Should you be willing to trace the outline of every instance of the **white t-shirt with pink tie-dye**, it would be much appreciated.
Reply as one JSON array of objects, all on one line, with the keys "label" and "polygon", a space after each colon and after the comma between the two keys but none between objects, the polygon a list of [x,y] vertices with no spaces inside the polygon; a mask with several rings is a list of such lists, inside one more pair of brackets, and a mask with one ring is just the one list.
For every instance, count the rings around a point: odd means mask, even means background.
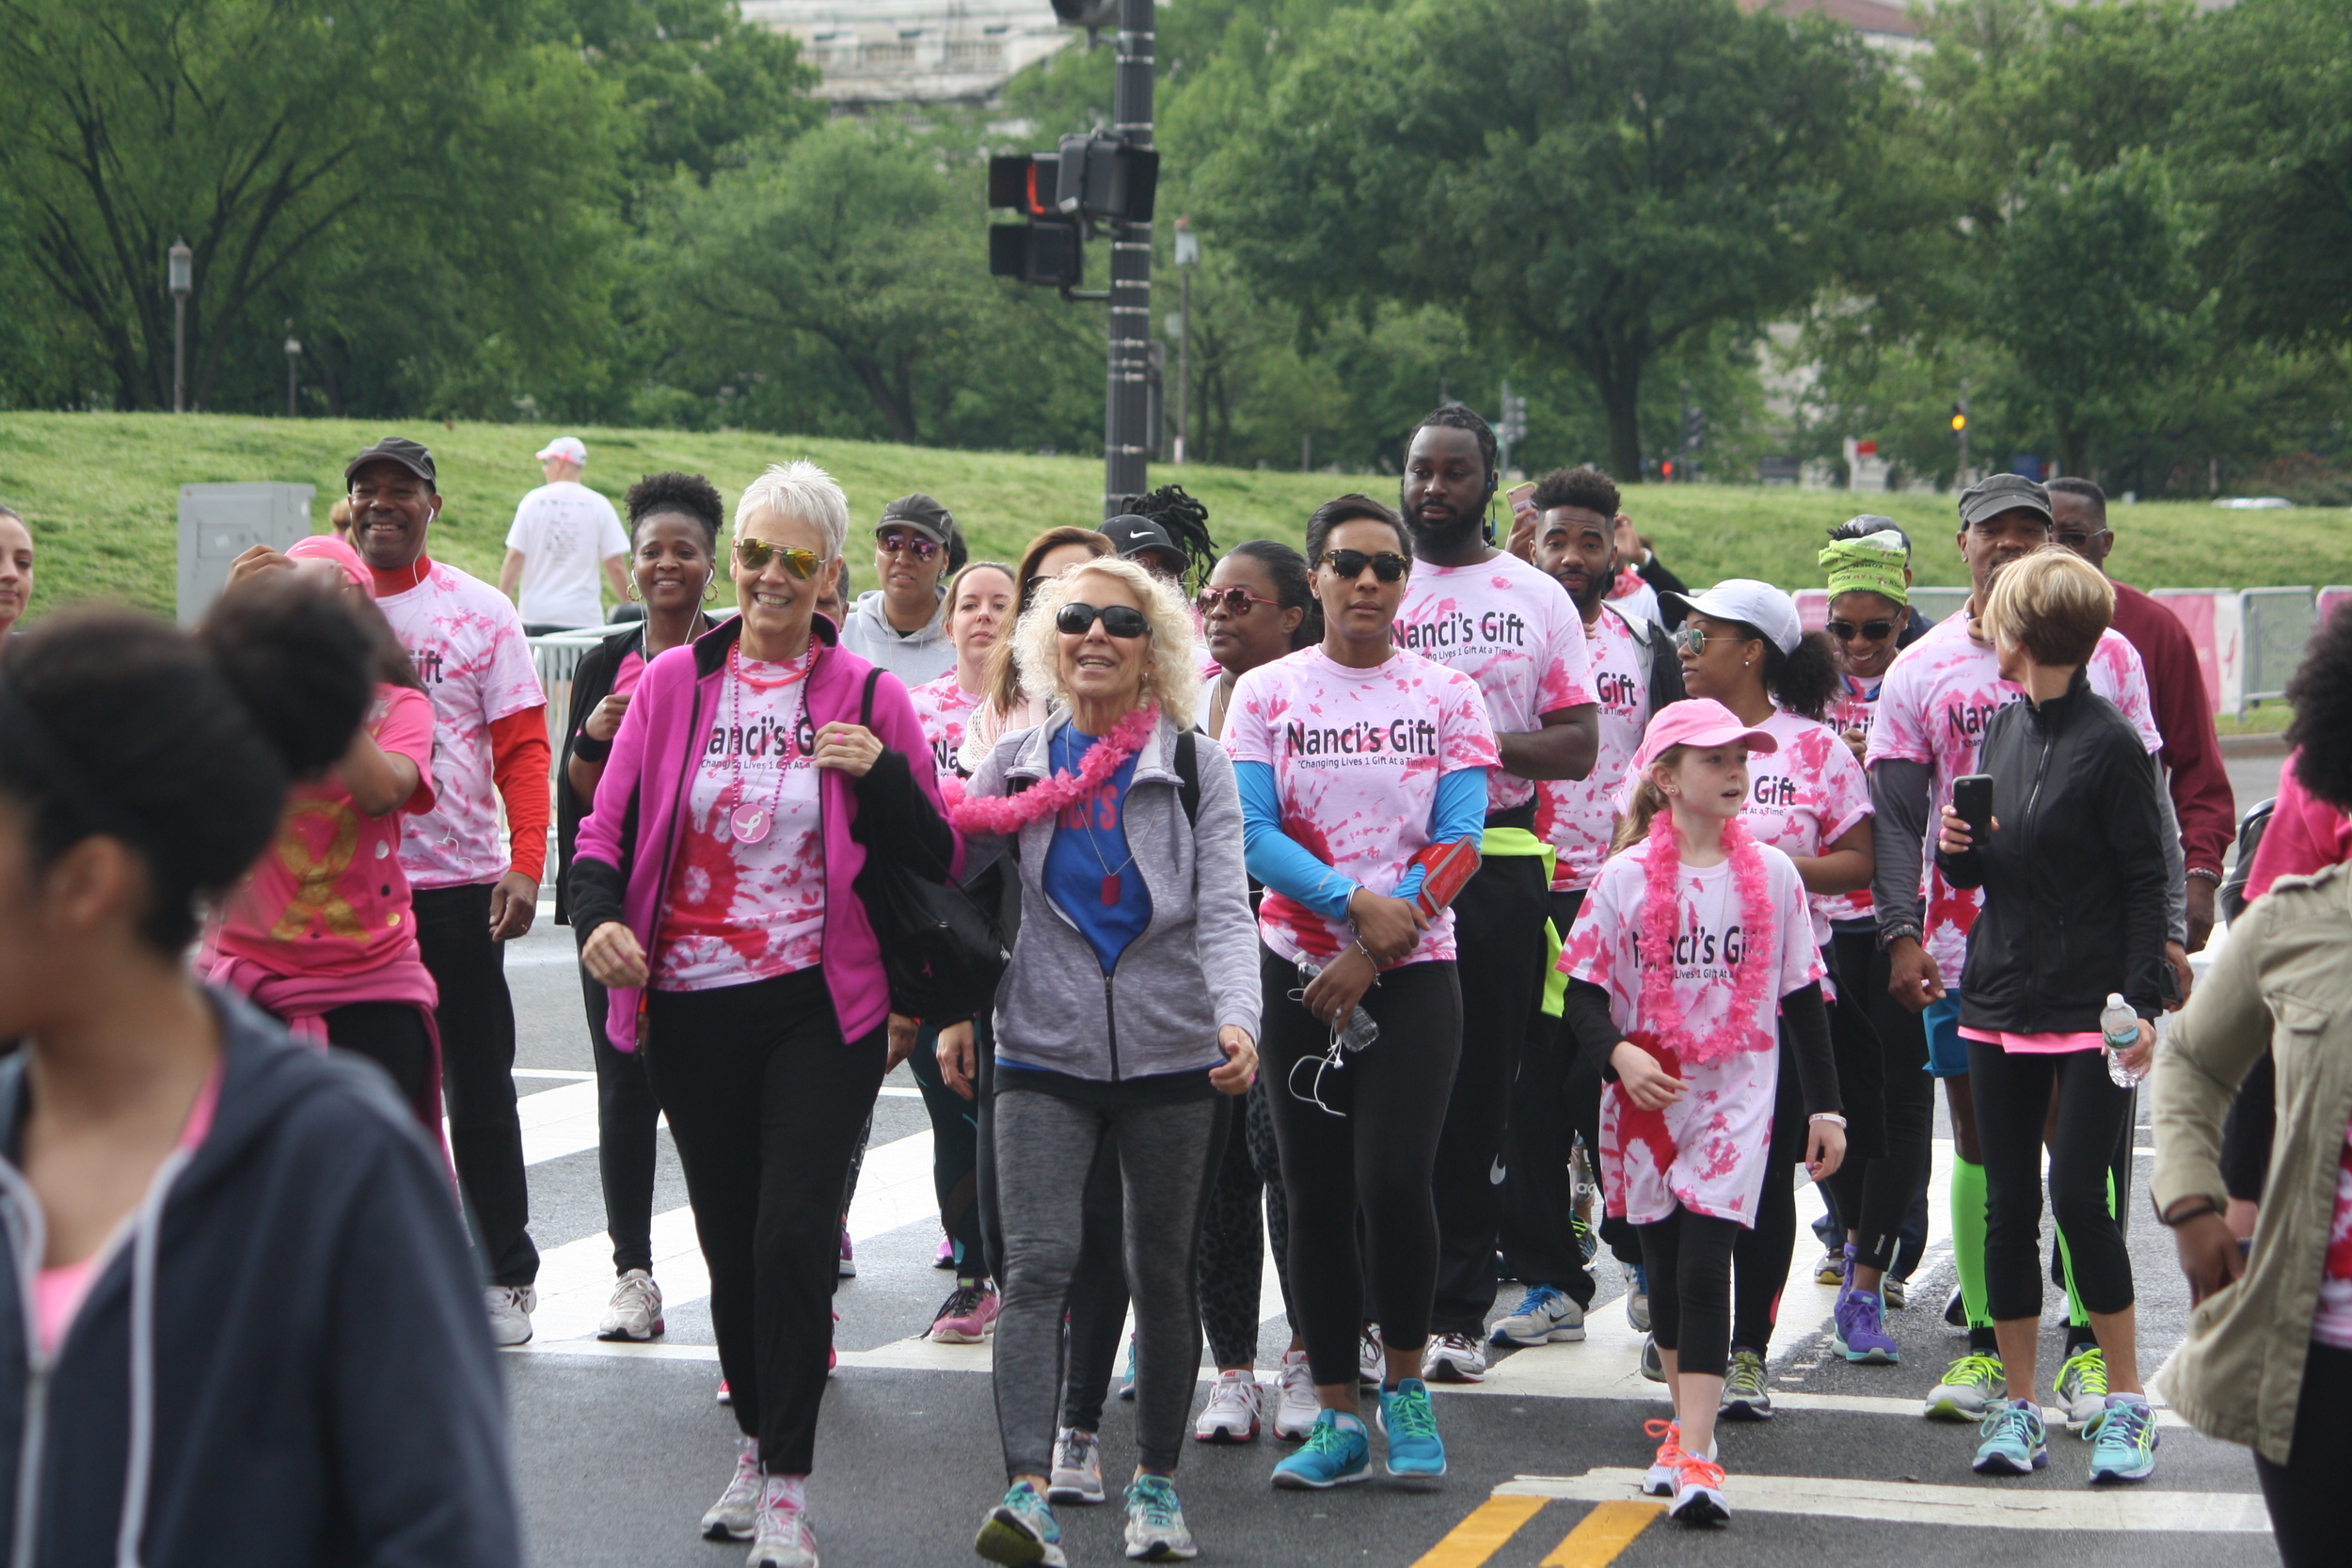
[{"label": "white t-shirt with pink tie-dye", "polygon": [[939,774],[944,777],[956,771],[957,757],[964,738],[968,717],[980,701],[979,694],[965,691],[960,684],[958,672],[952,668],[938,678],[909,689],[909,696],[925,736],[930,744],[933,763]]},{"label": "white t-shirt with pink tie-dye", "polygon": [[[1502,553],[1474,566],[1444,567],[1415,562],[1393,626],[1395,645],[1470,676],[1484,695],[1494,733],[1527,733],[1540,729],[1543,714],[1594,703],[1584,628],[1573,600],[1555,579],[1518,557]],[[1496,768],[1488,781],[1490,815],[1525,805],[1536,792],[1534,783]]]},{"label": "white t-shirt with pink tie-dye", "polygon": [[[1842,737],[1826,724],[1780,709],[1757,727],[1774,737],[1779,748],[1773,752],[1752,752],[1748,759],[1750,792],[1742,818],[1758,842],[1772,845],[1791,857],[1816,858],[1873,813],[1867,773]],[[1828,943],[1833,895],[1807,895],[1816,946]]]},{"label": "white t-shirt with pink tie-dye", "polygon": [[[1949,988],[1957,985],[1964,960],[1967,936],[1981,904],[1981,890],[1950,888],[1933,865],[1935,826],[1956,778],[1976,773],[1986,726],[1996,713],[2024,696],[2023,689],[2000,677],[1994,648],[1969,636],[1970,617],[1963,612],[1947,617],[1899,656],[1882,681],[1866,758],[1871,767],[1889,759],[1929,764],[1931,768],[1929,829],[1923,847],[1926,895],[1925,944]],[[2087,669],[2089,686],[2121,710],[2153,755],[2161,748],[2142,664],[2129,642],[2111,629],[2103,633]]]},{"label": "white t-shirt with pink tie-dye", "polygon": [[[1537,784],[1535,833],[1555,848],[1555,862],[1551,891],[1565,894],[1587,887],[1608,857],[1618,816],[1615,793],[1629,768],[1655,705],[1650,689],[1652,650],[1629,626],[1623,611],[1606,604],[1588,634],[1589,683],[1597,705],[1598,745],[1593,770],[1585,779],[1543,781]],[[1653,626],[1649,635],[1662,638],[1663,632]]]}]

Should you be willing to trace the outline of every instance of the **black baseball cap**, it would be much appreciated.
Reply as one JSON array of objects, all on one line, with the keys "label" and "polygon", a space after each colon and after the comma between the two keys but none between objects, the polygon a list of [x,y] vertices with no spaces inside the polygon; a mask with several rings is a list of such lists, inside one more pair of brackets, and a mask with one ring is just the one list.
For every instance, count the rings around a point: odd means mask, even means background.
[{"label": "black baseball cap", "polygon": [[1111,518],[1101,526],[1100,531],[1112,542],[1120,558],[1132,561],[1156,553],[1166,555],[1170,571],[1182,571],[1187,562],[1187,557],[1160,525],[1152,519],[1136,515],[1129,514]]},{"label": "black baseball cap", "polygon": [[914,493],[890,502],[885,506],[875,531],[878,536],[883,530],[896,526],[907,528],[938,544],[946,545],[953,541],[957,526],[949,510],[927,493]]},{"label": "black baseball cap", "polygon": [[2023,509],[2037,512],[2048,520],[2052,515],[2046,489],[2041,483],[2015,473],[1994,474],[1964,489],[1958,501],[1963,527],[1974,526],[2006,511]]},{"label": "black baseball cap", "polygon": [[358,469],[373,461],[391,461],[405,468],[432,486],[437,483],[435,461],[429,449],[421,444],[401,436],[385,436],[355,456],[345,467],[344,479],[347,486]]}]

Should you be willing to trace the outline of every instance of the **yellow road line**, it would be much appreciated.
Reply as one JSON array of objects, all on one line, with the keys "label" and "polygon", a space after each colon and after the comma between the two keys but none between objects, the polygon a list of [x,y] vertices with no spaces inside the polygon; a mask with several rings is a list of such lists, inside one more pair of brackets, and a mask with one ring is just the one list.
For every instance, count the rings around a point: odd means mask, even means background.
[{"label": "yellow road line", "polygon": [[1598,1502],[1543,1560],[1542,1568],[1605,1568],[1666,1508],[1662,1502],[1620,1500]]},{"label": "yellow road line", "polygon": [[1412,1568],[1480,1568],[1549,1500],[1541,1497],[1491,1496],[1417,1560]]}]

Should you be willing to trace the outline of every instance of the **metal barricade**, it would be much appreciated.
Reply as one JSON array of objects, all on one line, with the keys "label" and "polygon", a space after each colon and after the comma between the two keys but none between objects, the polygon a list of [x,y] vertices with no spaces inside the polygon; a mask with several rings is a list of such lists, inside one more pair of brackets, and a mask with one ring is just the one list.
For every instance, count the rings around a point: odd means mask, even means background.
[{"label": "metal barricade", "polygon": [[1909,602],[1930,620],[1940,622],[1963,611],[1973,589],[1965,587],[1929,587],[1914,586],[1909,593]]},{"label": "metal barricade", "polygon": [[620,626],[607,626],[546,634],[528,639],[538,677],[547,700],[547,719],[551,754],[560,757],[569,711],[571,677],[581,657]]},{"label": "metal barricade", "polygon": [[2310,587],[2251,588],[2239,594],[2244,630],[2245,661],[2240,713],[2246,704],[2282,697],[2317,622],[2314,602]]}]

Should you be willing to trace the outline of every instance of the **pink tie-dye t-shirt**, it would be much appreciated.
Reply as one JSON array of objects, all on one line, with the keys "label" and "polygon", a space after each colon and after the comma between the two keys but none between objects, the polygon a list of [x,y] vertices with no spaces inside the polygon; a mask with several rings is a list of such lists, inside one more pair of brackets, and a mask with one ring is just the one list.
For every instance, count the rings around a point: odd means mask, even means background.
[{"label": "pink tie-dye t-shirt", "polygon": [[[1571,597],[1555,579],[1515,556],[1501,554],[1480,564],[1449,568],[1415,562],[1393,626],[1395,645],[1456,670],[1473,679],[1484,695],[1494,733],[1528,733],[1541,728],[1543,714],[1594,703],[1583,624]],[[1497,768],[1489,776],[1489,815],[1524,805],[1534,795],[1534,784]]]},{"label": "pink tie-dye t-shirt", "polygon": [[[818,777],[812,759],[817,738],[804,705],[806,673],[819,644],[812,638],[809,656],[790,664],[731,657],[692,782],[656,940],[653,989],[681,992],[739,985],[815,967],[820,960],[826,897]],[[767,807],[770,826],[762,841],[746,845],[735,837],[730,820],[739,803]]]},{"label": "pink tie-dye t-shirt", "polygon": [[[1866,739],[1874,722],[1880,680],[1862,681],[1849,675],[1840,675],[1840,693],[1828,713],[1830,725],[1843,738],[1849,732],[1859,731]],[[1843,922],[1870,920],[1873,911],[1870,890],[1867,887],[1848,893],[1824,896],[1816,901],[1816,909],[1835,925]]]},{"label": "pink tie-dye t-shirt", "polygon": [[[1773,974],[1747,1024],[1749,1046],[1715,1063],[1690,1066],[1661,1053],[1661,1063],[1686,1085],[1682,1096],[1661,1112],[1643,1112],[1613,1081],[1604,1088],[1601,1121],[1602,1183],[1609,1213],[1643,1225],[1665,1219],[1677,1202],[1693,1212],[1754,1225],[1765,1178],[1778,1076],[1778,999],[1823,977],[1801,881],[1787,854],[1764,847],[1772,926],[1764,938],[1743,927],[1740,896],[1731,863],[1679,868],[1680,911],[1673,970],[1673,999],[1690,1031],[1704,1037],[1726,1018],[1741,965],[1771,964]],[[1573,979],[1598,985],[1609,992],[1611,1017],[1624,1037],[1644,1043],[1651,1028],[1641,1008],[1640,941],[1649,846],[1645,842],[1610,860],[1593,882],[1557,966]]]},{"label": "pink tie-dye t-shirt", "polygon": [[938,678],[910,689],[909,695],[925,736],[930,743],[935,767],[942,777],[955,771],[957,755],[963,742],[968,716],[980,700],[978,694],[967,692],[960,685],[957,672],[953,668]]},{"label": "pink tie-dye t-shirt", "polygon": [[511,863],[500,832],[500,803],[494,781],[490,725],[515,714],[544,706],[546,700],[516,610],[494,587],[437,561],[418,586],[376,601],[409,657],[432,701],[436,721],[435,778],[438,794],[433,811],[406,821],[399,857],[413,888],[421,890],[493,882]]},{"label": "pink tie-dye t-shirt", "polygon": [[[1948,988],[1957,988],[1964,960],[1967,934],[1981,905],[1981,890],[1951,889],[1933,866],[1935,829],[1954,779],[1976,773],[1985,727],[1998,711],[2024,697],[2023,689],[1999,677],[1995,650],[1969,636],[1969,616],[1963,611],[1946,618],[1898,657],[1883,680],[1867,753],[1870,766],[1889,758],[1929,764],[1931,769],[1929,830],[1923,843],[1923,884],[1927,893],[1925,945]],[[2161,748],[2142,664],[2130,643],[2111,629],[2103,633],[2087,671],[2090,688],[2117,706],[2153,755]]]},{"label": "pink tie-dye t-shirt", "polygon": [[2337,1349],[2352,1349],[2352,1126],[2348,1126],[2340,1157],[2328,1246],[2325,1257],[2317,1307],[2313,1318],[2312,1338]]},{"label": "pink tie-dye t-shirt", "polygon": [[[1588,634],[1589,685],[1597,706],[1598,741],[1595,767],[1586,779],[1544,781],[1537,784],[1535,833],[1556,849],[1551,891],[1559,894],[1587,888],[1608,856],[1618,815],[1613,794],[1631,764],[1653,706],[1649,688],[1652,655],[1618,610],[1605,605]],[[1664,636],[1653,626],[1651,636]]]},{"label": "pink tie-dye t-shirt", "polygon": [[[1430,843],[1430,822],[1441,776],[1460,768],[1494,767],[1499,761],[1484,700],[1469,676],[1402,651],[1372,669],[1347,669],[1312,646],[1246,673],[1236,683],[1222,741],[1236,763],[1264,763],[1274,770],[1285,833],[1318,860],[1375,893],[1389,895],[1403,878],[1411,857]],[[1326,960],[1355,940],[1345,921],[1325,919],[1270,888],[1260,905],[1261,936],[1279,956]],[[1403,963],[1454,958],[1454,914],[1448,909],[1432,922]]]},{"label": "pink tie-dye t-shirt", "polygon": [[[1816,857],[1873,813],[1867,772],[1838,734],[1825,724],[1778,709],[1759,727],[1780,742],[1776,752],[1749,754],[1750,792],[1743,821],[1758,841],[1776,847],[1791,857]],[[1816,946],[1829,941],[1830,897],[1808,895]]]}]

